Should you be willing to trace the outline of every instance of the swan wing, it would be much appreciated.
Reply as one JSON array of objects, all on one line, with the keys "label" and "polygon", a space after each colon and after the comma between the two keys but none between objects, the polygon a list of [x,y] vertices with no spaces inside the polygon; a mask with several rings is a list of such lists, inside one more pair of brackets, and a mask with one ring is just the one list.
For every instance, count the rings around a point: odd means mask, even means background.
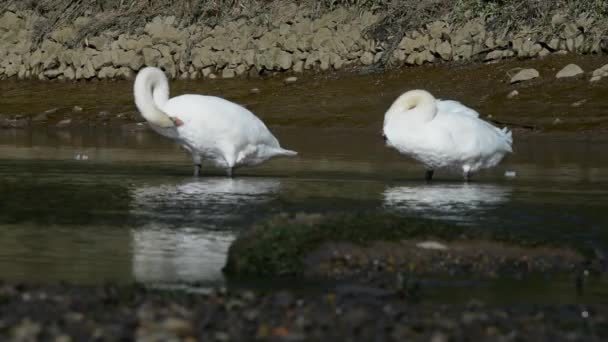
[{"label": "swan wing", "polygon": [[169,115],[178,117],[184,122],[184,126],[195,135],[193,139],[204,141],[226,141],[238,148],[243,148],[248,145],[265,145],[273,147],[279,147],[277,139],[273,136],[262,121],[247,109],[239,105],[219,97],[198,95],[182,95],[169,100],[164,109]]},{"label": "swan wing", "polygon": [[476,111],[468,107],[457,101],[451,100],[437,100],[437,106],[438,112],[449,113],[471,116],[476,118],[479,117],[479,113]]},{"label": "swan wing", "polygon": [[454,153],[461,155],[463,159],[485,156],[489,156],[499,152],[512,152],[512,143],[511,132],[505,129],[500,129],[487,122],[476,117],[450,112],[443,112],[433,121],[436,125],[441,127],[441,131],[448,132]]}]

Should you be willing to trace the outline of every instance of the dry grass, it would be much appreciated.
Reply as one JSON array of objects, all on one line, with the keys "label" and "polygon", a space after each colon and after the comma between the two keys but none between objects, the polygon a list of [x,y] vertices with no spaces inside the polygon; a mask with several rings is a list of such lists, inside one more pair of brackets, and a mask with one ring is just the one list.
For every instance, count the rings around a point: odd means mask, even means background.
[{"label": "dry grass", "polygon": [[[405,32],[440,18],[447,18],[454,23],[464,22],[474,17],[484,17],[490,28],[504,30],[519,29],[526,26],[538,28],[549,27],[551,23],[551,14],[561,12],[572,18],[577,18],[585,15],[601,19],[608,32],[608,1],[602,0],[408,0],[289,0],[299,5],[308,7],[313,15],[317,16],[342,6],[364,10],[370,10],[385,17],[378,24],[368,30],[368,34],[377,39],[389,42],[389,47],[396,44]],[[9,0],[0,5],[1,10],[11,7],[33,10],[45,18],[37,24],[35,33],[36,43],[40,43],[50,32],[66,23],[73,22],[77,17],[85,15],[99,15],[94,23],[80,31],[78,37],[71,45],[76,45],[85,37],[110,29],[118,29],[129,32],[141,27],[156,15],[174,15],[182,25],[197,24],[213,25],[240,17],[254,17],[259,14],[267,13],[289,1],[283,0]]]}]

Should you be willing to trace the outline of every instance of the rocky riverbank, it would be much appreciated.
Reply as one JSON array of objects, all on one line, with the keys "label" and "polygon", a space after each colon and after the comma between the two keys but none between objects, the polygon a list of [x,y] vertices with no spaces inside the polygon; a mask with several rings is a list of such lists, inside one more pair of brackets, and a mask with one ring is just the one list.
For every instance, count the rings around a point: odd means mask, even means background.
[{"label": "rocky riverbank", "polygon": [[274,293],[246,290],[229,291],[218,289],[206,294],[153,290],[138,285],[122,286],[110,285],[94,287],[67,285],[39,285],[1,284],[0,289],[0,339],[10,341],[81,341],[88,340],[189,341],[247,341],[251,340],[292,341],[323,341],[332,339],[356,341],[465,341],[474,339],[480,341],[514,340],[523,341],[597,341],[608,339],[608,307],[604,304],[555,304],[549,305],[529,304],[496,305],[473,299],[465,303],[438,305],[420,303],[407,292],[363,287],[338,287],[315,294],[301,294],[290,291],[278,291]]},{"label": "rocky riverbank", "polygon": [[[497,17],[469,11],[457,18],[439,11],[434,16],[422,17],[419,27],[412,27],[390,16],[395,15],[408,19],[411,13],[402,10],[397,13],[346,6],[320,11],[303,4],[279,2],[267,12],[246,13],[223,20],[209,20],[193,23],[189,19],[160,15],[144,17],[132,13],[131,24],[120,27],[113,26],[113,16],[127,21],[130,12],[120,12],[120,7],[84,11],[68,23],[55,12],[43,13],[35,8],[14,4],[6,7],[0,17],[0,78],[55,80],[128,79],[146,65],[161,67],[172,78],[186,79],[243,77],[285,72],[292,73],[347,70],[372,70],[374,66],[402,67],[433,63],[470,61],[489,62],[510,58],[531,58],[564,53],[601,54],[608,52],[608,41],[605,37],[606,18],[594,16],[588,13],[569,13],[557,7],[544,15],[551,19],[545,26],[515,28],[497,24]],[[596,80],[608,74],[608,69],[588,76]],[[77,10],[68,6],[67,18]]]}]

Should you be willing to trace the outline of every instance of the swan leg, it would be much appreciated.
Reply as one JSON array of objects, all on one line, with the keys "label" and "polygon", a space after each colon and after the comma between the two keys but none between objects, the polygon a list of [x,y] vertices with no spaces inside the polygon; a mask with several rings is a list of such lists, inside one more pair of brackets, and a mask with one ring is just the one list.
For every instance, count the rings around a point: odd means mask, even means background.
[{"label": "swan leg", "polygon": [[199,177],[201,173],[201,168],[202,168],[201,164],[194,164],[194,177]]},{"label": "swan leg", "polygon": [[428,182],[430,182],[432,179],[434,172],[434,170],[430,169],[431,170],[426,170],[425,175],[425,180]]},{"label": "swan leg", "polygon": [[468,165],[464,165],[463,168],[463,173],[465,182],[469,182],[471,179],[471,167]]},{"label": "swan leg", "polygon": [[232,178],[233,176],[233,167],[228,167],[227,170],[227,176]]}]

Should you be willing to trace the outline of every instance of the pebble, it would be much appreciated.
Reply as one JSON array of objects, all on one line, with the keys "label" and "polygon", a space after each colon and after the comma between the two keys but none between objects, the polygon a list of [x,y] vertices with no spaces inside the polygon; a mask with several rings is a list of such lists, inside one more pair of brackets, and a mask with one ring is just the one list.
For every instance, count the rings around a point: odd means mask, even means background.
[{"label": "pebble", "polygon": [[70,119],[64,119],[60,121],[54,126],[61,128],[69,126],[72,122],[72,120]]},{"label": "pebble", "polygon": [[72,110],[75,112],[82,112],[83,110],[83,108],[79,106],[74,106]]},{"label": "pebble", "polygon": [[294,76],[293,76],[286,78],[284,81],[284,83],[288,84],[297,82],[298,80],[298,78]]},{"label": "pebble", "polygon": [[515,90],[511,91],[506,97],[510,99],[515,97],[519,95],[519,91]]},{"label": "pebble", "polygon": [[419,248],[433,250],[447,250],[448,248],[447,246],[436,241],[425,241],[415,244]]},{"label": "pebble", "polygon": [[258,88],[253,88],[248,91],[252,94],[256,94],[260,93],[260,89]]},{"label": "pebble", "polygon": [[507,172],[506,170],[504,176],[508,178],[514,178],[516,177],[516,173],[517,172],[513,171],[508,170]]}]

